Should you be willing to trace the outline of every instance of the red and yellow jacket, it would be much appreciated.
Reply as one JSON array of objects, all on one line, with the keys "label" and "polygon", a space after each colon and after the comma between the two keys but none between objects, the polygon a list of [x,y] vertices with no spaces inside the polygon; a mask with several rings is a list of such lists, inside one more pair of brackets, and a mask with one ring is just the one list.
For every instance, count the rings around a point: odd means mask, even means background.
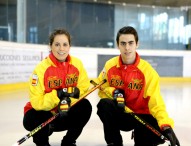
[{"label": "red and yellow jacket", "polygon": [[[82,63],[79,59],[69,55],[68,56],[65,62],[60,62],[54,57],[52,53],[50,55],[39,63],[34,70],[31,77],[30,78],[29,90],[30,88],[29,94],[30,102],[28,102],[24,108],[24,113],[25,113],[32,108],[33,108],[38,111],[39,110],[49,111],[56,112],[57,106],[60,100],[57,96],[57,89],[65,88],[70,87],[78,87],[80,91],[80,96],[86,92],[89,88],[90,84],[88,76],[86,71]],[[76,102],[77,99],[72,98],[72,102]]]},{"label": "red and yellow jacket", "polygon": [[125,103],[127,107],[131,109],[134,113],[143,114],[151,114],[157,119],[158,123],[161,128],[166,125],[170,125],[172,128],[174,125],[174,121],[170,118],[169,117],[166,110],[165,104],[161,95],[160,90],[159,81],[160,79],[158,74],[152,67],[149,63],[142,59],[140,57],[137,53],[136,55],[136,60],[134,64],[130,65],[124,65],[122,62],[121,56],[118,56],[111,59],[107,61],[102,71],[99,75],[97,79],[96,78],[97,82],[101,81],[106,78],[107,82],[102,86],[103,91],[100,90],[98,94],[99,94],[100,98],[111,98],[113,94],[113,91],[118,88],[123,89],[125,92]]}]

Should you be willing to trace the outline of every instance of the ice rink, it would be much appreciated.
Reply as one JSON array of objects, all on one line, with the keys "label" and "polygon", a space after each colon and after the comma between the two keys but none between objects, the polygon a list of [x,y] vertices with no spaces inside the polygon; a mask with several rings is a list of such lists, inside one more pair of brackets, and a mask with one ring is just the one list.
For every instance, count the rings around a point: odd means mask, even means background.
[{"label": "ice rink", "polygon": [[[161,82],[161,91],[163,96],[166,103],[169,114],[175,121],[175,126],[174,130],[180,142],[181,146],[191,146],[191,138],[190,134],[191,130],[191,83],[187,82]],[[24,89],[20,89],[12,91],[0,93],[0,117],[1,115],[0,122],[0,146],[11,146],[23,137],[29,133],[29,132],[24,129],[22,125],[23,111],[23,107],[28,100],[28,88]],[[90,120],[85,127],[80,137],[78,138],[77,143],[78,146],[107,146],[104,140],[102,124],[96,114],[96,105],[99,100],[97,96],[97,90],[90,94],[87,98],[91,101],[93,108],[92,116]],[[53,133],[50,137],[50,142],[51,146],[60,146],[61,139],[65,134],[65,132],[60,132],[58,133]],[[130,137],[132,132],[122,132],[124,142],[124,146],[133,146],[134,144],[133,139],[132,141]],[[33,141],[32,143],[32,137],[20,145],[27,146],[34,146]],[[167,146],[167,144],[164,144],[160,146]]]}]

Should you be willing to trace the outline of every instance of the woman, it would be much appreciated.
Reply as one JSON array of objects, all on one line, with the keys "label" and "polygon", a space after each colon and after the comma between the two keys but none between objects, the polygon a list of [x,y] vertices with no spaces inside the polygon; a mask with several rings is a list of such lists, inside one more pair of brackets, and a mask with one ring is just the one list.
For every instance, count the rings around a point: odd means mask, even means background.
[{"label": "woman", "polygon": [[[84,127],[89,120],[91,115],[92,109],[90,102],[86,99],[81,100],[80,102],[71,107],[70,106],[74,102],[83,94],[89,89],[90,82],[89,81],[86,70],[85,70],[81,61],[77,58],[69,55],[71,44],[71,39],[70,35],[66,30],[62,29],[57,29],[49,36],[49,44],[51,51],[48,57],[43,60],[38,64],[34,70],[30,79],[30,90],[29,94],[30,102],[28,102],[24,108],[24,113],[23,124],[25,129],[29,131],[33,130],[35,128],[47,120],[51,117],[56,113],[59,112],[61,115],[49,124],[33,135],[33,142],[38,146],[50,146],[49,141],[49,136],[52,132],[57,131],[63,131],[67,130],[66,135],[62,138],[61,146],[76,146],[76,140],[80,135]],[[65,101],[67,102],[60,102]]]}]

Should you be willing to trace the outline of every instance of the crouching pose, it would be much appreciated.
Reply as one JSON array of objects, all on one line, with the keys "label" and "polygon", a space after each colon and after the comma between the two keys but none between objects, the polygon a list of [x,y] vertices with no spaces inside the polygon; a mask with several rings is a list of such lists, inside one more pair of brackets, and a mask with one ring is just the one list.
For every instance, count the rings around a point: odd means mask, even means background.
[{"label": "crouching pose", "polygon": [[34,129],[41,124],[49,119],[58,112],[60,113],[58,117],[39,131],[33,135],[33,142],[38,146],[50,146],[49,141],[49,136],[54,132],[64,131],[67,130],[66,134],[63,138],[61,142],[61,146],[76,146],[76,140],[80,135],[84,127],[89,120],[92,111],[92,107],[90,103],[87,99],[83,99],[72,107],[72,103],[76,102],[80,96],[84,94],[88,90],[90,85],[86,70],[85,70],[81,61],[77,58],[69,55],[70,48],[71,44],[71,40],[70,35],[66,30],[62,29],[57,29],[49,36],[49,44],[51,51],[48,57],[43,60],[37,65],[32,74],[30,78],[30,89],[29,94],[30,100],[24,108],[24,113],[23,124],[26,130],[30,131]]},{"label": "crouching pose", "polygon": [[155,70],[151,66],[148,62],[140,58],[139,54],[135,51],[138,47],[138,35],[135,29],[131,26],[127,26],[122,28],[118,31],[116,39],[118,48],[120,52],[120,55],[112,58],[106,62],[104,68],[98,77],[97,82],[106,79],[107,81],[102,87],[98,94],[101,98],[97,106],[98,110],[97,113],[101,120],[103,124],[105,139],[108,146],[123,146],[123,140],[120,131],[134,131],[134,140],[135,146],[156,146],[160,144],[164,143],[164,141],[143,124],[128,113],[124,111],[125,106],[130,108],[137,116],[151,125],[156,129],[162,133],[170,142],[171,146],[180,146],[179,142],[173,130],[174,123],[172,119],[168,116],[164,102],[160,92],[159,81],[159,76]]}]

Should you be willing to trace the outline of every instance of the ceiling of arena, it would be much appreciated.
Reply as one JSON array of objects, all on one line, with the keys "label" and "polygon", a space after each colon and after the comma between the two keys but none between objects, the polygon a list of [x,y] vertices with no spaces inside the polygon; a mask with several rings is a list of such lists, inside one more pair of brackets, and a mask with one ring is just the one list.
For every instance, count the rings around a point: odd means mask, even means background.
[{"label": "ceiling of arena", "polygon": [[[190,9],[191,7],[191,0],[68,0],[67,1],[84,2],[102,3],[115,4],[124,4],[122,5],[129,4],[137,4],[141,5],[156,6],[174,7],[186,7]],[[0,4],[16,4],[17,0],[0,0]],[[56,0],[59,1],[63,1],[61,0]],[[65,0],[63,0],[65,1],[67,0]]]},{"label": "ceiling of arena", "polygon": [[105,3],[109,3],[113,4],[111,3],[124,4],[138,4],[142,5],[155,6],[161,6],[176,7],[184,7],[186,6],[190,8],[191,6],[191,0],[67,0],[70,1],[76,1],[80,2],[78,1],[91,2],[96,2]]}]

